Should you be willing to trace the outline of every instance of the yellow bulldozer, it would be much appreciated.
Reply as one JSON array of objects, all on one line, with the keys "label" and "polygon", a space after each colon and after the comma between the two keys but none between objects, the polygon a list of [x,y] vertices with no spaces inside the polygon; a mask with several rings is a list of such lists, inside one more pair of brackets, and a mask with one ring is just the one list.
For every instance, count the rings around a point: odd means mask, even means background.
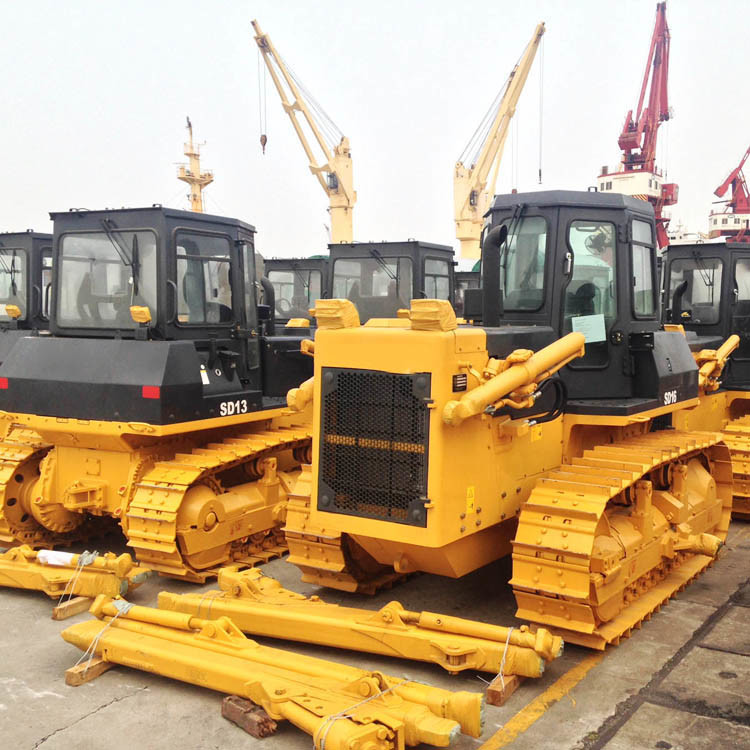
[{"label": "yellow bulldozer", "polygon": [[359,323],[356,312],[347,300],[318,301],[314,377],[289,393],[288,403],[298,409],[313,407],[314,463],[304,470],[290,496],[286,529],[291,558],[308,582],[351,591],[370,591],[395,577],[417,571],[457,577],[512,552],[512,581],[520,618],[554,629],[568,641],[596,648],[616,643],[713,561],[729,527],[732,499],[732,471],[729,452],[718,433],[674,429],[675,415],[701,404],[699,368],[682,331],[662,329],[659,317],[653,209],[645,202],[615,194],[548,191],[496,196],[483,230],[482,289],[467,291],[465,315],[473,324],[458,324],[447,302],[413,299],[407,317]]},{"label": "yellow bulldozer", "polygon": [[[0,407],[6,430],[0,444],[0,544],[57,547],[100,531],[103,519],[116,519],[140,562],[162,574],[202,582],[226,562],[250,564],[282,552],[286,495],[310,449],[309,417],[291,413],[284,403],[287,390],[311,375],[313,362],[299,350],[303,335],[276,335],[273,318],[273,289],[266,279],[257,280],[252,226],[234,219],[154,206],[149,208],[54,213],[54,274],[49,334],[20,337],[4,358],[0,375]],[[258,286],[264,284],[266,305],[258,305]]]}]

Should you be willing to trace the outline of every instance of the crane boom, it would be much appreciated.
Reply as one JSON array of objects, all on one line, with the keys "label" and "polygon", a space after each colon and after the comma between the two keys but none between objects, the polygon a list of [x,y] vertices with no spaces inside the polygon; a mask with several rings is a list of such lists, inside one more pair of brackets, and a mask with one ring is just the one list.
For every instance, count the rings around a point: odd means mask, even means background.
[{"label": "crane boom", "polygon": [[734,169],[723,183],[715,191],[715,195],[720,198],[724,196],[728,188],[732,185],[733,189],[732,200],[734,200],[737,187],[741,188],[745,182],[742,171],[745,163],[750,155],[750,147],[748,147],[738,166]]},{"label": "crane boom", "polygon": [[737,241],[746,241],[746,237],[750,236],[750,192],[743,171],[744,166],[750,156],[749,146],[737,167],[733,169],[725,180],[713,193],[721,199],[731,187],[731,197],[724,201],[717,202],[727,204],[722,211],[711,211],[709,218],[709,238],[726,236],[728,242]]},{"label": "crane boom", "polygon": [[[461,244],[460,254],[462,258],[480,258],[480,240],[483,217],[488,209],[496,184],[499,163],[501,159],[510,124],[545,29],[545,24],[540,22],[535,29],[534,33],[521,58],[510,74],[503,94],[478,154],[472,163],[467,166],[461,158],[456,164],[454,175],[454,210],[456,226],[456,236]],[[495,165],[492,180],[488,178]]]},{"label": "crane boom", "polygon": [[666,17],[666,1],[656,4],[656,18],[652,34],[648,56],[635,115],[632,109],[628,111],[623,128],[618,138],[618,145],[622,151],[620,169],[612,173],[605,165],[599,176],[599,191],[615,192],[633,196],[649,202],[654,206],[658,246],[663,249],[668,243],[667,227],[669,219],[663,215],[663,207],[676,204],[678,196],[678,184],[664,182],[663,176],[656,166],[656,151],[658,131],[661,124],[672,117],[668,99],[668,84],[670,33]]},{"label": "crane boom", "polygon": [[[283,108],[290,120],[309,162],[309,168],[329,198],[329,209],[331,220],[331,239],[333,243],[351,243],[353,239],[353,228],[352,215],[357,196],[353,188],[352,162],[349,139],[341,134],[339,143],[329,143],[324,136],[320,125],[312,113],[310,106],[294,77],[266,34],[262,32],[257,21],[253,20],[254,37],[270,75],[280,97]],[[302,116],[322,155],[321,164],[297,114]]]},{"label": "crane boom", "polygon": [[[656,20],[652,36],[635,118],[632,109],[628,112],[622,132],[617,143],[623,151],[623,164],[635,168],[650,172],[655,170],[656,145],[659,124],[670,119],[668,99],[668,73],[670,34],[666,19],[666,2],[661,2],[657,4]],[[643,103],[650,79],[648,105],[644,110]],[[640,153],[633,153],[636,149]]]}]

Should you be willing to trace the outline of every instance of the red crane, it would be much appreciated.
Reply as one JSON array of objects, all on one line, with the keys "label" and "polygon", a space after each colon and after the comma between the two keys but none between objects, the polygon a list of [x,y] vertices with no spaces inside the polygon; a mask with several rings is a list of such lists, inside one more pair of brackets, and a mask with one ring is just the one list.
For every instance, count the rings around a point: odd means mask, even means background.
[{"label": "red crane", "polygon": [[[635,119],[632,110],[628,112],[622,132],[617,143],[623,151],[622,164],[627,171],[639,170],[654,172],[658,128],[661,123],[670,119],[670,112],[668,104],[668,73],[670,34],[666,19],[666,2],[658,2],[656,12],[656,21],[652,37]],[[644,99],[649,82],[649,72],[651,72],[651,82],[647,108],[643,108]]]},{"label": "red crane", "polygon": [[[718,197],[722,199],[731,186],[731,198],[726,201],[726,210],[722,213],[742,219],[742,226],[738,234],[727,239],[730,241],[744,238],[748,233],[748,226],[750,222],[750,195],[743,171],[744,164],[750,156],[750,148],[749,146],[738,166],[733,170],[726,179],[713,193]],[[738,228],[735,224],[728,233],[720,229],[710,234],[713,236],[730,233],[734,234]],[[712,214],[712,218],[721,215],[719,214]],[[740,217],[737,215],[745,215]]]},{"label": "red crane", "polygon": [[731,186],[732,190],[732,195],[731,199],[727,201],[727,207],[732,209],[732,213],[750,213],[750,195],[746,181],[742,170],[746,161],[750,155],[750,148],[749,146],[738,166],[733,170],[727,178],[714,192],[717,197],[722,198],[726,193],[727,189]]},{"label": "red crane", "polygon": [[[671,114],[668,102],[668,78],[670,34],[666,18],[666,2],[658,2],[656,8],[656,18],[637,108],[634,116],[632,108],[628,113],[617,143],[622,150],[620,171],[610,174],[605,168],[600,176],[602,190],[620,192],[647,200],[654,205],[657,224],[657,236],[659,247],[665,247],[668,243],[666,228],[669,219],[662,216],[662,207],[677,203],[678,185],[671,183],[664,183],[655,163],[658,130],[661,123],[670,119]],[[648,89],[647,106],[643,106]]]}]

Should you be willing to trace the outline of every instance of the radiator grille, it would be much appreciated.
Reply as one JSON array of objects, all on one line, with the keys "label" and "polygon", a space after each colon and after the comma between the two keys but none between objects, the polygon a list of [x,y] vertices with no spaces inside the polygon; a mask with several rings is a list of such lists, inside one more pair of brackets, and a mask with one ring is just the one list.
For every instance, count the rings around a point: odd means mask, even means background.
[{"label": "radiator grille", "polygon": [[425,373],[411,375],[324,367],[322,375],[322,420],[318,506],[320,510],[381,519],[418,526],[426,526],[425,504],[427,487],[430,375]]}]

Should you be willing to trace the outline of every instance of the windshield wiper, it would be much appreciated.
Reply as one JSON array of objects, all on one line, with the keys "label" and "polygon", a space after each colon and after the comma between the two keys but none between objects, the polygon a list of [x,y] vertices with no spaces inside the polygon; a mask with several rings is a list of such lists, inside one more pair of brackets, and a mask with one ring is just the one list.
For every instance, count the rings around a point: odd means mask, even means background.
[{"label": "windshield wiper", "polygon": [[512,215],[508,224],[508,230],[502,254],[501,268],[507,272],[507,262],[511,243],[515,236],[519,228],[522,216],[526,206],[524,202],[515,205]]},{"label": "windshield wiper", "polygon": [[114,232],[112,230],[119,232],[110,219],[102,219],[100,223],[123,264],[128,267],[133,267],[133,261],[128,256],[128,251],[124,244],[114,236]]},{"label": "windshield wiper", "polygon": [[715,269],[709,269],[704,260],[695,250],[693,254],[697,269],[703,281],[707,287],[713,286],[713,278]]},{"label": "windshield wiper", "polygon": [[116,237],[115,233],[121,236],[121,232],[110,219],[105,218],[100,221],[101,225],[123,264],[131,269],[133,286],[131,292],[131,304],[138,291],[140,265],[138,239],[137,233],[133,232],[132,249],[132,256],[128,257],[128,250],[124,242]]},{"label": "windshield wiper", "polygon": [[309,288],[310,282],[308,276],[308,281],[305,281],[305,277],[298,271],[299,264],[295,263],[290,263],[291,267],[295,276],[301,281],[302,285],[305,290],[309,299]]},{"label": "windshield wiper", "polygon": [[374,248],[370,248],[369,251],[371,255],[378,263],[390,278],[390,279],[398,282],[398,276],[391,271],[387,263],[380,253]]}]

